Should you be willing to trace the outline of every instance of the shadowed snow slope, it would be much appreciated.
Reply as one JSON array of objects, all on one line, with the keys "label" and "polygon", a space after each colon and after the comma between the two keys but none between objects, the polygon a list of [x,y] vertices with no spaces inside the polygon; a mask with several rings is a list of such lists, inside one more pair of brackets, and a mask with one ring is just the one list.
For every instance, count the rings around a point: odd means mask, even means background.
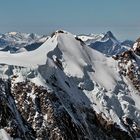
[{"label": "shadowed snow slope", "polygon": [[[53,137],[56,133],[57,137],[66,139],[70,134],[72,139],[88,139],[92,140],[97,138],[102,139],[131,139],[139,137],[140,113],[139,98],[138,91],[128,82],[130,82],[123,74],[122,76],[118,65],[118,61],[110,57],[107,57],[103,54],[87,46],[80,40],[70,33],[65,31],[56,31],[52,37],[48,38],[46,42],[36,49],[32,51],[28,51],[15,54],[12,54],[8,52],[0,52],[0,74],[1,78],[5,79],[9,78],[12,83],[11,88],[14,96],[16,96],[17,88],[18,83],[22,88],[26,90],[25,85],[29,86],[29,84],[34,83],[37,87],[33,88],[34,86],[28,91],[26,96],[29,96],[37,106],[35,110],[34,120],[39,115],[43,116],[41,126],[37,127],[35,122],[32,119],[30,124],[28,119],[23,117],[30,126],[36,133],[36,138],[40,138],[38,129],[44,132],[42,127],[46,127],[46,132],[49,128],[44,121],[48,121],[50,118],[50,114],[54,111],[44,114],[40,111],[41,103],[39,107],[39,97],[38,92],[42,95],[45,89],[47,93],[45,96],[50,97],[46,102],[50,104],[56,114],[54,114],[57,123],[59,118],[62,122],[59,124],[55,124],[54,117],[53,121],[47,122],[48,126],[52,127],[51,123],[53,122],[53,126],[57,126],[60,130],[55,129]],[[62,129],[58,127],[64,123],[69,121],[69,126],[74,132],[69,133],[69,129],[66,133],[66,129]],[[45,135],[50,138],[53,131],[48,130]],[[63,114],[62,118],[68,119],[64,121],[60,119],[60,114]],[[45,88],[40,93],[38,88]],[[131,124],[127,123],[128,118],[131,122]],[[27,131],[23,126],[22,130]],[[97,135],[93,132],[97,130]],[[71,135],[76,132],[75,136]],[[61,136],[64,132],[65,136]],[[24,102],[24,99],[19,102]],[[16,98],[18,102],[18,95]],[[22,106],[23,111],[26,112]],[[81,132],[77,131],[79,128]],[[101,129],[100,133],[99,127]],[[62,126],[65,128],[65,125]],[[26,103],[30,101],[26,101]]]}]

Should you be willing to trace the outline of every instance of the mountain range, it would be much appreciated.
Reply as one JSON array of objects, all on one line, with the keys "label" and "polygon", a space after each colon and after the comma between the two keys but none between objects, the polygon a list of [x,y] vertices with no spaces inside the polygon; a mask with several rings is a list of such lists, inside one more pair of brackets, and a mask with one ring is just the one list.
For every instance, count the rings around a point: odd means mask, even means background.
[{"label": "mountain range", "polygon": [[[96,35],[74,35],[66,31],[58,30],[50,36],[41,36],[30,34],[25,34],[14,32],[1,35],[0,40],[1,51],[0,52],[0,135],[0,139],[9,140],[13,139],[20,140],[103,140],[134,140],[140,138],[140,63],[140,38],[136,42],[127,40],[122,42],[117,40],[110,31],[104,34]],[[12,51],[4,49],[8,46],[18,49]],[[42,43],[34,48],[33,44]]]},{"label": "mountain range", "polygon": [[10,33],[1,34],[0,37],[0,50],[3,51],[10,51],[11,53],[25,51],[27,50],[28,51],[35,49],[41,45],[41,44],[45,42],[45,41],[48,37],[44,35],[38,35],[33,33],[29,33],[13,32],[8,32]]},{"label": "mountain range", "polygon": [[86,43],[86,45],[88,45],[93,48],[99,51],[107,56],[111,56],[113,55],[120,54],[125,51],[129,49],[133,46],[134,42],[135,41],[130,40],[120,41],[115,37],[111,31],[107,31],[109,32],[97,35],[92,34],[90,35],[81,35],[78,37]]}]

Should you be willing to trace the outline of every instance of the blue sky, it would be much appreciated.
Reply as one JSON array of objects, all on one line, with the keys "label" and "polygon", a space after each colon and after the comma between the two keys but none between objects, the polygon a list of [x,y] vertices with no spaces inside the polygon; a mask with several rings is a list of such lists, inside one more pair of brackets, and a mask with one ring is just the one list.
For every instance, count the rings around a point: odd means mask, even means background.
[{"label": "blue sky", "polygon": [[42,34],[49,34],[54,31],[58,29],[63,29],[77,34],[86,33],[101,33],[110,30],[120,39],[135,39],[140,36],[140,0],[0,0],[0,32],[3,33],[11,31],[32,32]]}]

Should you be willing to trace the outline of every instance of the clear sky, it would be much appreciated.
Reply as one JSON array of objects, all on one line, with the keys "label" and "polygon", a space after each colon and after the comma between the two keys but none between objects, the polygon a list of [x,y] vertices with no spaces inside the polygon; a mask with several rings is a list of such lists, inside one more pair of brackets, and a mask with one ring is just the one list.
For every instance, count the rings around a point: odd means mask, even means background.
[{"label": "clear sky", "polygon": [[3,33],[13,31],[27,32],[31,32],[41,34],[49,34],[53,31],[59,29],[63,29],[71,32],[76,34],[87,33],[101,33],[110,30],[120,39],[135,39],[140,36],[140,0],[0,0],[0,32]]}]

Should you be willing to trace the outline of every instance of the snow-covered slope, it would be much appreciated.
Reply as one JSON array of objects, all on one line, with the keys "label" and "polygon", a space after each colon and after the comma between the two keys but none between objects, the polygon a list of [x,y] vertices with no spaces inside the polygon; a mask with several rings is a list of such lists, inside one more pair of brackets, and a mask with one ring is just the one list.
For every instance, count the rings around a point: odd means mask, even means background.
[{"label": "snow-covered slope", "polygon": [[97,41],[100,41],[104,36],[104,34],[98,34],[100,35],[96,34],[83,35],[85,34],[81,35],[78,35],[78,39],[79,38],[83,41],[88,45],[91,45],[89,44],[93,43]]},{"label": "snow-covered slope", "polygon": [[[6,130],[10,135],[12,137],[27,139],[49,139],[54,140],[62,139],[66,140],[69,139],[73,140],[90,139],[88,140],[99,139],[108,140],[115,139],[122,140],[129,139],[131,140],[140,137],[140,111],[138,90],[134,88],[133,84],[121,73],[122,71],[118,65],[118,61],[111,57],[107,57],[103,54],[87,46],[80,40],[69,32],[63,31],[56,31],[52,36],[48,38],[46,42],[36,49],[32,51],[13,54],[6,52],[0,52],[0,76],[3,80],[0,81],[0,89],[3,91],[0,96],[1,105],[3,109],[3,115],[12,114],[7,120],[5,124],[0,121],[1,128]],[[14,122],[10,126],[9,122]],[[2,114],[1,120],[4,119]],[[16,125],[16,130],[14,127]]]},{"label": "snow-covered slope", "polygon": [[118,41],[114,35],[113,35],[111,31],[107,31],[109,32],[103,34],[97,35],[89,35],[77,36],[88,45],[93,48],[99,51],[108,56],[117,55],[115,54],[120,54],[125,51],[129,49],[133,46],[134,42],[129,40],[122,41]]}]

